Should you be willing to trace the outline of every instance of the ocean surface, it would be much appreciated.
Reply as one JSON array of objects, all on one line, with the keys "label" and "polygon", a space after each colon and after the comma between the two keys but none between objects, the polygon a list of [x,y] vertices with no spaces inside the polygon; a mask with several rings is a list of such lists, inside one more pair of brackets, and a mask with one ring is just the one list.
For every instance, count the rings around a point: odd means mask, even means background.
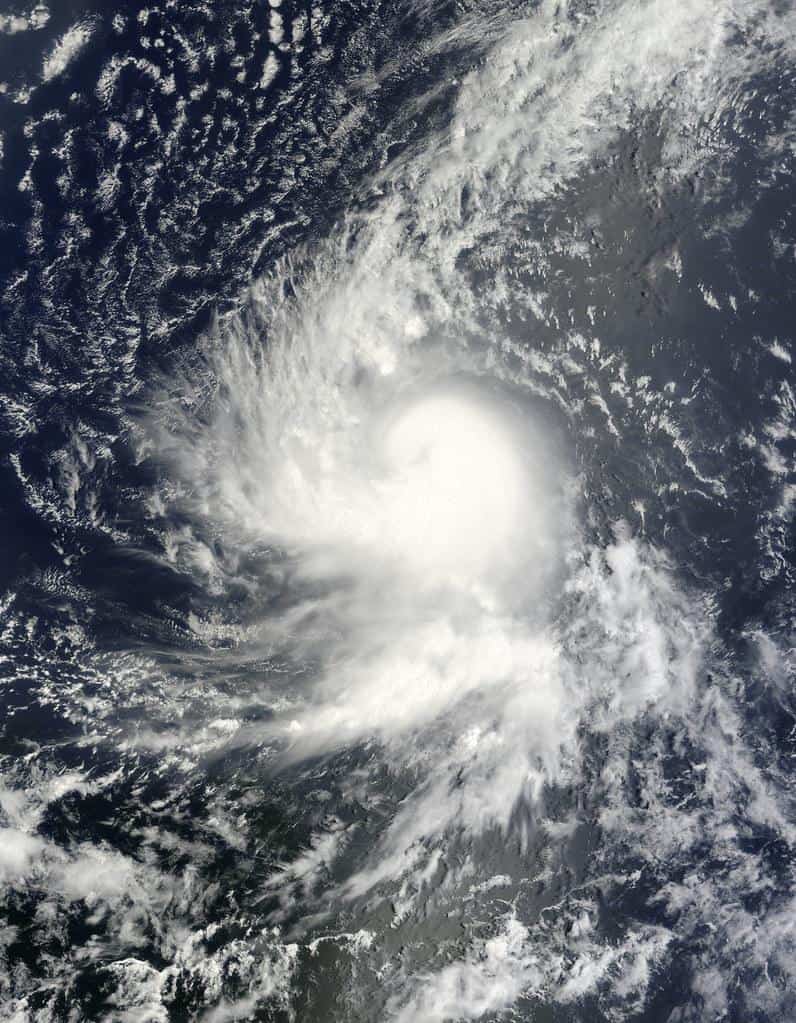
[{"label": "ocean surface", "polygon": [[15,1023],[446,1023],[790,1023],[796,1016],[796,701],[794,667],[796,208],[796,8],[787,0],[397,0],[79,2],[23,0],[0,8],[0,1019]]}]

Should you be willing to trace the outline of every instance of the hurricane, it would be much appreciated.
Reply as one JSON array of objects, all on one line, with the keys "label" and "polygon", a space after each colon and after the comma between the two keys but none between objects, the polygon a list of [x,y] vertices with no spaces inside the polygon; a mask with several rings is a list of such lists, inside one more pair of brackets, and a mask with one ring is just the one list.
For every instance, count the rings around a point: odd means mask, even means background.
[{"label": "hurricane", "polygon": [[794,396],[796,10],[777,0],[466,0],[460,3],[124,2],[43,3],[0,11],[1,358],[2,584],[0,588],[0,1016],[16,1023],[619,1021],[786,1023],[796,1010],[793,626]]}]

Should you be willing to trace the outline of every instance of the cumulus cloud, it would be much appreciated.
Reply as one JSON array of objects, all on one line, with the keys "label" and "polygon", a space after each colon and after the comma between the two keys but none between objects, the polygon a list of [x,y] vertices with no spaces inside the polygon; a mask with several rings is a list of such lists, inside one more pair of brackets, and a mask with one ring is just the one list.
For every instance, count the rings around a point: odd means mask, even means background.
[{"label": "cumulus cloud", "polygon": [[22,32],[42,29],[50,19],[50,12],[47,6],[43,4],[39,4],[26,13],[12,13],[0,14],[0,34],[16,34]]},{"label": "cumulus cloud", "polygon": [[471,1020],[507,1008],[525,991],[530,989],[540,981],[542,975],[534,957],[528,954],[525,943],[528,936],[528,930],[516,919],[510,918],[502,932],[482,942],[477,955],[450,964],[433,977],[428,977],[410,1001],[395,1014],[396,1023],[409,1023],[416,1020],[423,1020],[427,1023],[443,1023],[448,1020]]},{"label": "cumulus cloud", "polygon": [[79,22],[66,32],[56,44],[44,61],[42,76],[45,82],[49,81],[62,74],[84,49],[88,43],[93,33],[93,25],[89,22]]},{"label": "cumulus cloud", "polygon": [[5,882],[21,880],[32,868],[40,857],[45,847],[44,841],[38,837],[12,828],[0,828],[0,881]]}]

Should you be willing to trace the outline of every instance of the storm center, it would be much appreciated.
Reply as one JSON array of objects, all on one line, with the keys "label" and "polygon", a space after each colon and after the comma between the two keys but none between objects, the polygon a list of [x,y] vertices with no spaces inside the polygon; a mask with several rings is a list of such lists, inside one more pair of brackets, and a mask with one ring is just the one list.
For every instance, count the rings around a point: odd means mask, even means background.
[{"label": "storm center", "polygon": [[418,569],[468,581],[481,577],[491,567],[497,567],[509,557],[511,542],[521,522],[521,509],[529,487],[515,436],[498,414],[474,399],[456,396],[436,396],[416,401],[392,417],[380,438],[384,475],[377,487],[383,504],[384,537],[387,548]]}]

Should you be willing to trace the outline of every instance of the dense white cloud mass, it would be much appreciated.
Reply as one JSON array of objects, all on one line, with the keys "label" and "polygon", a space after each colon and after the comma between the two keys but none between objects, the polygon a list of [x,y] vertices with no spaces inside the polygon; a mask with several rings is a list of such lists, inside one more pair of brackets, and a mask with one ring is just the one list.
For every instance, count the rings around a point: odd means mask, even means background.
[{"label": "dense white cloud mass", "polygon": [[532,480],[526,477],[520,454],[513,449],[513,439],[494,409],[491,414],[475,401],[451,395],[424,397],[395,412],[384,426],[380,447],[385,476],[376,483],[377,498],[387,514],[375,546],[410,566],[423,578],[477,582],[488,576],[511,570],[519,539],[528,534],[522,525],[533,526]]}]

